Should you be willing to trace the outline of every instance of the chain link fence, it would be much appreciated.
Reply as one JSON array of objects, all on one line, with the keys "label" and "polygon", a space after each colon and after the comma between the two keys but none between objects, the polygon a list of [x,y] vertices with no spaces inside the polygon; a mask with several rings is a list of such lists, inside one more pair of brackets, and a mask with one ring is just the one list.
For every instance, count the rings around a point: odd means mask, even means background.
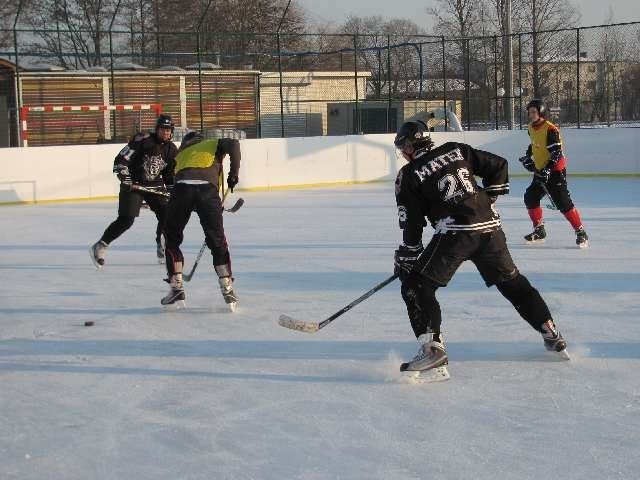
[{"label": "chain link fence", "polygon": [[[139,130],[153,127],[154,110],[131,109],[142,104],[160,104],[163,111],[172,115],[180,132],[198,128],[209,135],[232,134],[240,138],[281,137],[395,132],[402,122],[412,119],[425,119],[434,130],[526,129],[526,102],[535,96],[546,100],[552,120],[565,127],[640,126],[640,22],[620,24],[469,38],[447,38],[427,35],[246,33],[129,31],[112,29],[98,34],[84,31],[12,29],[13,46],[0,51],[0,146],[22,145],[25,128],[30,132],[29,145],[108,142],[122,142]],[[22,107],[67,106],[67,110],[29,113],[27,125],[21,115]],[[507,52],[512,51],[511,69]]]}]

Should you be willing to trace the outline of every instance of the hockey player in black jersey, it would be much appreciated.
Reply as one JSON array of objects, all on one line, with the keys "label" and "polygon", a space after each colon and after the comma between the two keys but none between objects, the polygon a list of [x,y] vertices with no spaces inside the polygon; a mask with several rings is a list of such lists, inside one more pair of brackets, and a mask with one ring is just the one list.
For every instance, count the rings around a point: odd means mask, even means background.
[{"label": "hockey player in black jersey", "polygon": [[[403,242],[395,252],[395,270],[402,282],[401,293],[406,304],[409,318],[420,348],[414,359],[401,365],[401,370],[425,381],[449,379],[446,367],[448,360],[441,325],[441,310],[435,295],[437,288],[446,286],[462,263],[469,259],[475,264],[487,286],[495,285],[502,295],[510,301],[523,319],[542,335],[546,349],[566,355],[566,342],[556,327],[546,304],[539,293],[517,269],[507,247],[499,216],[494,207],[497,196],[509,193],[508,166],[505,159],[491,153],[475,149],[466,144],[449,142],[435,148],[425,123],[418,121],[403,123],[393,143],[408,163],[398,172],[395,187],[400,227],[403,232]],[[435,230],[431,242],[423,249],[422,238],[426,218]],[[476,183],[476,177],[482,178],[482,187]]]},{"label": "hockey player in black jersey", "polygon": [[113,171],[121,182],[119,196],[118,218],[107,227],[99,241],[90,248],[91,258],[97,268],[101,268],[105,262],[106,250],[110,244],[132,226],[144,200],[155,214],[158,221],[156,232],[156,250],[158,261],[164,263],[164,248],[161,234],[165,222],[168,199],[162,195],[136,190],[137,185],[152,190],[171,188],[173,184],[173,174],[177,149],[171,140],[173,135],[174,125],[170,116],[164,114],[159,116],[153,133],[138,133],[119,153],[115,158]]},{"label": "hockey player in black jersey", "polygon": [[183,139],[176,159],[175,176],[175,185],[169,202],[166,226],[166,266],[170,291],[161,301],[162,305],[184,304],[185,296],[183,280],[183,269],[184,259],[180,246],[183,240],[183,232],[193,211],[198,214],[205,236],[206,243],[212,253],[214,266],[223,298],[231,310],[235,310],[238,299],[234,291],[230,256],[223,225],[222,206],[218,191],[222,161],[227,154],[230,158],[230,171],[227,178],[227,186],[232,192],[238,181],[241,156],[239,141],[232,139],[217,139],[205,140],[199,132],[190,132]]}]

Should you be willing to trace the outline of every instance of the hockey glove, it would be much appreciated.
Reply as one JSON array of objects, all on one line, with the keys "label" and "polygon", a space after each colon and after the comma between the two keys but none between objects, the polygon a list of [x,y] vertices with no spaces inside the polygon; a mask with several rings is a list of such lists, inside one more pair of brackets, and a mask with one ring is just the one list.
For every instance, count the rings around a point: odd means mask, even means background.
[{"label": "hockey glove", "polygon": [[546,186],[547,183],[549,179],[551,173],[549,169],[547,168],[535,172],[533,178],[534,183],[535,183],[541,186]]},{"label": "hockey glove", "polygon": [[233,194],[234,188],[237,184],[239,180],[238,176],[231,173],[228,173],[227,184],[229,189]]},{"label": "hockey glove", "polygon": [[404,282],[411,274],[416,261],[423,250],[422,244],[414,247],[409,247],[403,244],[398,247],[394,254],[394,273],[398,275],[401,281]]},{"label": "hockey glove", "polygon": [[535,165],[533,160],[530,155],[526,155],[518,159],[520,162],[527,171],[534,172],[535,170]]}]

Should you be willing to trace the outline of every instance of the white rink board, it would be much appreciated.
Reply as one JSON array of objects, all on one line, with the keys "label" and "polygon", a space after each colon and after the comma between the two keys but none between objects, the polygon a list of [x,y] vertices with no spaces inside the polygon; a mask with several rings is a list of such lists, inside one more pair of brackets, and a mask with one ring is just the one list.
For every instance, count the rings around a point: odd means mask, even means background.
[{"label": "white rink board", "polygon": [[[280,187],[353,182],[367,182],[393,179],[401,164],[393,148],[393,134],[355,136],[241,140],[242,162],[239,187],[245,189],[262,188],[267,189]],[[2,149],[0,160],[0,203],[92,198],[118,195],[118,182],[112,172],[113,160],[121,145],[85,145],[79,146],[39,147]],[[563,129],[569,172],[587,174],[640,174],[640,130],[629,128],[609,128],[605,129]],[[511,173],[525,173],[517,160],[524,152],[528,143],[527,131],[485,131],[487,132],[434,133],[433,137],[437,144],[450,140],[461,141],[504,156],[512,163]]]}]

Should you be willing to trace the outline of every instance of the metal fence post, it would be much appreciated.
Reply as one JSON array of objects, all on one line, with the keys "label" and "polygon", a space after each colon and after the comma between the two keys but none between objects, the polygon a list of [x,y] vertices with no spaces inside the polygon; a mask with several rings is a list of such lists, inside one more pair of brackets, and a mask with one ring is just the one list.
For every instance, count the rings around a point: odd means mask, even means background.
[{"label": "metal fence post", "polygon": [[495,129],[499,131],[499,119],[498,115],[499,107],[499,103],[497,91],[498,77],[497,61],[498,59],[497,40],[497,36],[494,35],[493,39],[494,41],[494,86],[495,108]]},{"label": "metal fence post", "polygon": [[523,127],[523,120],[522,122],[523,112],[522,97],[523,93],[522,80],[522,35],[518,33],[518,58],[519,64],[518,68],[519,82],[519,127],[521,131]]},{"label": "metal fence post", "polygon": [[392,99],[391,76],[391,60],[390,53],[391,49],[390,40],[390,33],[387,36],[387,82],[388,86],[387,103],[387,133],[391,133],[391,121]]},{"label": "metal fence post", "polygon": [[418,99],[422,100],[423,91],[424,69],[423,61],[422,48],[422,43],[420,43],[418,47],[419,61],[419,88]]},{"label": "metal fence post", "polygon": [[580,70],[580,28],[576,28],[577,51],[576,54],[577,69],[576,76],[576,91],[577,113],[577,128],[581,128],[581,102],[580,95],[581,91],[580,86],[580,77],[581,79]]},{"label": "metal fence post", "polygon": [[18,145],[23,146],[21,130],[21,121],[22,93],[20,75],[19,56],[18,52],[17,31],[17,25],[23,6],[23,0],[20,0],[17,10],[13,25],[13,31],[14,49],[16,73],[15,72],[16,86],[16,117],[18,137]]},{"label": "metal fence post", "polygon": [[281,46],[280,33],[277,33],[276,36],[278,56],[279,85],[280,111],[281,133],[281,138],[285,138],[284,104],[283,83],[283,76],[281,56]]},{"label": "metal fence post", "polygon": [[465,84],[466,90],[465,92],[467,109],[467,130],[471,130],[471,107],[470,98],[471,94],[470,75],[470,61],[471,63],[470,54],[470,41],[468,38],[466,41],[466,57],[463,61],[465,62],[466,66]]},{"label": "metal fence post", "polygon": [[445,39],[444,34],[441,38],[442,46],[442,66],[443,96],[444,120],[444,130],[448,131],[447,96],[446,73],[446,52]]},{"label": "metal fence post", "polygon": [[353,38],[354,50],[354,70],[355,92],[355,116],[354,120],[355,124],[355,134],[361,133],[360,116],[359,106],[358,71],[358,44],[357,39],[358,35],[354,34]]},{"label": "metal fence post", "polygon": [[[114,23],[122,0],[118,0],[116,7],[112,16],[111,21],[109,27],[109,41],[110,63],[110,92],[111,102],[114,106],[116,104],[115,87],[114,62],[113,49],[113,34],[112,32]],[[116,140],[117,136],[117,110],[112,110],[113,118],[113,133],[111,138]]]},{"label": "metal fence post", "polygon": [[202,69],[201,46],[201,41],[200,34],[202,25],[210,7],[212,0],[208,0],[208,2],[197,26],[197,49],[198,71],[199,95],[200,124],[200,130],[203,135],[204,133],[203,101],[202,78]]}]

